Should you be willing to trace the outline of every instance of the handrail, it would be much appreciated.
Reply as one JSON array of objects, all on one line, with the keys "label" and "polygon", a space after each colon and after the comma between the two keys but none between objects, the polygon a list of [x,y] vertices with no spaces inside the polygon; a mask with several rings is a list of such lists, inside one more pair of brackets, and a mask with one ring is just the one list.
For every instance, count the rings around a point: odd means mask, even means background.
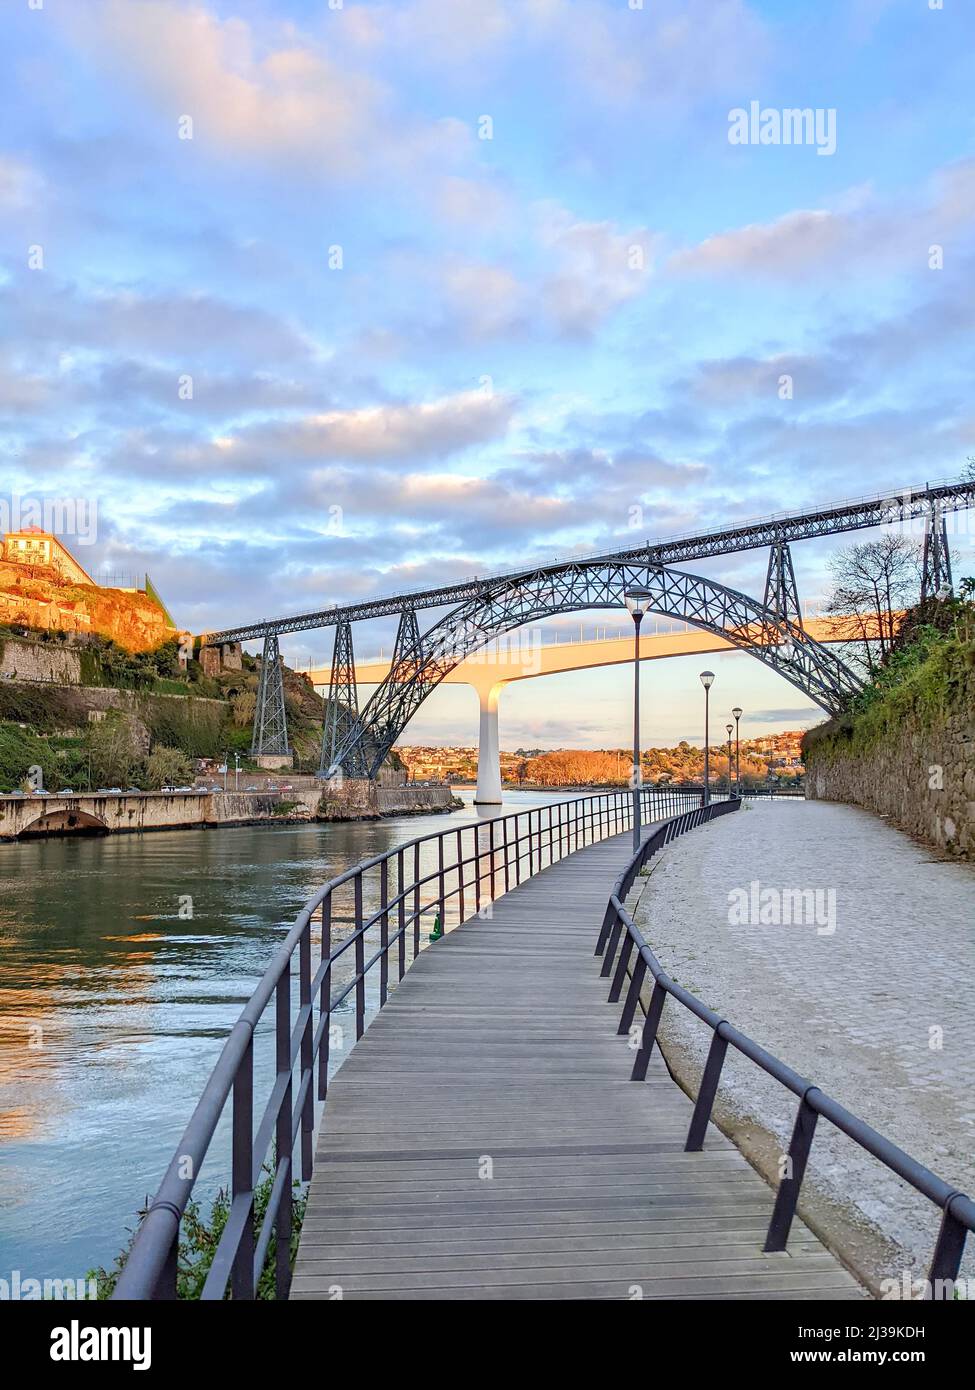
[{"label": "handrail", "polygon": [[[253,1299],[273,1241],[276,1295],[285,1298],[289,1288],[295,1147],[299,1149],[301,1181],[311,1178],[316,1103],[326,1100],[333,1014],[352,996],[356,1041],[367,1027],[367,978],[378,965],[377,1008],[382,1009],[390,989],[390,955],[398,980],[420,952],[421,920],[432,913],[443,929],[449,908],[458,923],[526,878],[578,849],[632,828],[633,791],[624,789],[550,803],[417,837],[343,871],[315,892],[303,906],[229,1034],[157,1192],[140,1225],[112,1296],[117,1299],[176,1298],[181,1220],[227,1104],[231,1103],[230,1211],[201,1295],[205,1299],[223,1299],[229,1285],[234,1299]],[[274,1080],[254,1132],[255,1036],[272,998],[274,1002]],[[641,788],[643,824],[648,824],[702,801],[699,792],[652,787]],[[352,888],[352,930],[333,946],[333,901],[336,894]],[[272,1153],[273,1181],[259,1236],[254,1231],[254,1193]],[[349,980],[334,978],[351,950],[354,962]],[[297,955],[297,1011],[293,1009],[294,960]],[[376,949],[365,959],[369,934]],[[317,937],[317,962],[313,962],[313,935]]]},{"label": "handrail", "polygon": [[[719,1015],[674,981],[663,969],[623,904],[641,868],[670,840],[701,823],[740,808],[740,800],[735,799],[688,811],[667,822],[645,841],[620,874],[606,910],[595,953],[603,957],[602,976],[614,975],[608,1000],[618,1003],[626,977],[630,977],[618,1031],[629,1034],[638,1004],[646,1016],[630,1079],[644,1081],[667,996],[671,996],[710,1027],[713,1037],[702,1074],[684,1150],[700,1152],[711,1115],[728,1046],[732,1047],[793,1093],[800,1101],[791,1137],[785,1174],[780,1180],[764,1246],[765,1252],[785,1251],[819,1117],[824,1118],[942,1210],[942,1220],[928,1275],[926,1298],[949,1298],[959,1271],[968,1233],[975,1230],[975,1201],[949,1184]],[[649,1002],[643,1005],[642,990],[648,971],[654,982]],[[634,965],[629,967],[634,948],[637,953]]]}]

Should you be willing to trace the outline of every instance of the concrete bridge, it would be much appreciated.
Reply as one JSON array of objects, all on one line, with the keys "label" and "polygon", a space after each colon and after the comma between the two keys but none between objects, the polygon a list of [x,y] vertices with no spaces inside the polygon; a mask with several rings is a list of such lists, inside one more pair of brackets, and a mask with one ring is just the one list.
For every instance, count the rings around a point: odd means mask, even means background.
[{"label": "concrete bridge", "polygon": [[[276,793],[194,793],[146,792],[123,795],[103,794],[0,796],[0,839],[9,840],[24,837],[81,834],[118,833],[242,824],[274,817],[282,798]],[[299,804],[312,816],[318,804],[321,790],[288,792],[288,800]]]},{"label": "concrete bridge", "polygon": [[[476,804],[495,805],[502,803],[499,728],[499,702],[502,689],[511,683],[571,671],[628,663],[634,659],[633,633],[565,641],[543,641],[538,627],[518,630],[479,649],[445,674],[442,684],[468,685],[477,692],[480,709]],[[663,631],[641,631],[640,660],[649,660],[736,650],[736,641],[685,623],[683,632],[668,624]],[[877,620],[864,620],[846,616],[804,616],[803,628],[816,643],[831,644],[860,640],[879,640]],[[355,662],[356,686],[378,686],[396,676],[393,660],[381,656],[377,659]],[[307,668],[306,673],[318,689],[330,688],[331,666]],[[898,626],[903,614],[895,614],[894,623]]]}]

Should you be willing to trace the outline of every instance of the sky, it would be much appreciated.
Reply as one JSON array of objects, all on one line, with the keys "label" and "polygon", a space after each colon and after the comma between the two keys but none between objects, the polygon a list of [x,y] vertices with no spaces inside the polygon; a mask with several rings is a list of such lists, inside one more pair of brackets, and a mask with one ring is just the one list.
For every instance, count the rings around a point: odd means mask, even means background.
[{"label": "sky", "polygon": [[[209,0],[7,0],[0,21],[0,482],[3,496],[81,498],[98,508],[95,538],[75,551],[93,574],[148,571],[179,623],[199,632],[709,526],[961,474],[973,446],[975,123],[972,106],[975,5],[963,0],[581,0]],[[520,682],[502,696],[502,746],[621,746],[628,739],[630,687],[625,667]],[[807,726],[822,716],[806,697],[746,654],[715,656],[715,701],[744,706],[743,733]],[[699,736],[699,657],[647,664],[643,710],[647,743]],[[473,743],[478,710],[472,690],[440,688],[409,725],[404,742]],[[732,111],[818,110],[823,138],[806,143],[732,143]],[[722,582],[760,595],[767,556],[756,551],[697,566]],[[800,593],[822,596],[835,539],[794,547]],[[328,662],[331,636],[311,633],[282,644],[289,662]],[[355,629],[359,655],[389,650],[393,629],[381,620]],[[955,539],[961,573],[972,573],[970,537]]]}]

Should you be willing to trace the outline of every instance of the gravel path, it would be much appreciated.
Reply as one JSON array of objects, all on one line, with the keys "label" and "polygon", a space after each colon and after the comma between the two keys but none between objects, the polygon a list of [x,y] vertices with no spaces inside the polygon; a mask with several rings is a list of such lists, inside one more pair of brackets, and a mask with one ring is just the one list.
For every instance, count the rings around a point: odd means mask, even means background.
[{"label": "gravel path", "polygon": [[[975,1193],[975,1022],[970,985],[975,961],[975,871],[969,866],[941,861],[877,817],[853,807],[801,801],[746,804],[741,811],[673,842],[647,881],[636,916],[665,969],[722,1015],[948,1181]],[[876,1224],[903,1252],[882,1262],[889,1274],[924,1273],[938,1230],[937,1210],[823,1120],[817,1130],[807,1181],[858,1220]],[[786,1148],[796,1108],[794,1097],[730,1051],[721,1090],[734,1112],[772,1132]],[[712,1035],[671,1001],[665,1011],[664,1038],[701,1063]],[[752,922],[751,903],[767,888],[814,890],[806,899],[814,920],[787,925],[774,921],[779,895],[756,899],[771,922]],[[744,905],[742,924],[728,919],[739,897]],[[971,1237],[965,1273],[975,1272]]]}]

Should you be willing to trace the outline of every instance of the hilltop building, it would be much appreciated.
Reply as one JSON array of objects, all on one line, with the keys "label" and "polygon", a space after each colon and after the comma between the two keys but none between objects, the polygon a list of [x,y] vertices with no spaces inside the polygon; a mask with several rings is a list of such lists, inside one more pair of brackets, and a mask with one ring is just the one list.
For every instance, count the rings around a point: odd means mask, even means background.
[{"label": "hilltop building", "polygon": [[2,557],[7,562],[28,566],[37,565],[53,568],[66,583],[95,586],[96,582],[88,574],[56,536],[35,526],[30,526],[4,535]]}]

